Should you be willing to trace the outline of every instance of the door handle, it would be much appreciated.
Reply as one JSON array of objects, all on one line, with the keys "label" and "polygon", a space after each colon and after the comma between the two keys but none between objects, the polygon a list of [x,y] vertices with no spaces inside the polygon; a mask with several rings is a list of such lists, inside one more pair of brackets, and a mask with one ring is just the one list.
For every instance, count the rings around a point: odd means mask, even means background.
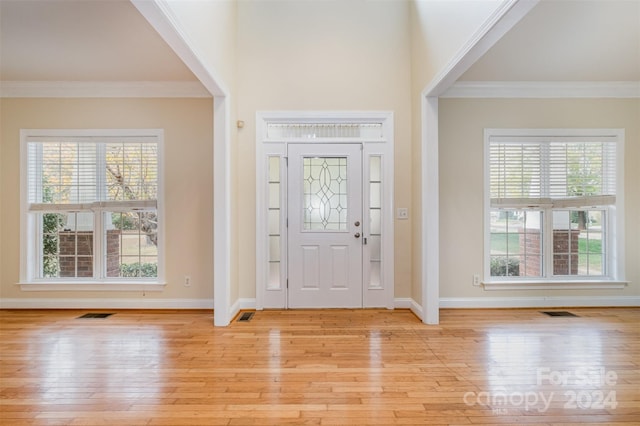
[{"label": "door handle", "polygon": [[360,233],[355,233],[354,236],[355,238],[359,238],[360,237]]}]

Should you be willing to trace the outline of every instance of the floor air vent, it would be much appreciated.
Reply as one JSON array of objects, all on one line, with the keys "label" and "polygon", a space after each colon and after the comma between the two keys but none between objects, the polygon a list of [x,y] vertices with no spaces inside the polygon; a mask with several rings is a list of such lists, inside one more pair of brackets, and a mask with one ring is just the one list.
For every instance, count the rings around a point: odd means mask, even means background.
[{"label": "floor air vent", "polygon": [[106,318],[114,314],[110,313],[88,313],[76,318],[79,319],[97,319]]},{"label": "floor air vent", "polygon": [[542,313],[552,317],[577,317],[577,315],[567,311],[543,311]]},{"label": "floor air vent", "polygon": [[254,312],[245,312],[241,314],[237,321],[240,322],[246,321],[250,321],[254,315]]}]

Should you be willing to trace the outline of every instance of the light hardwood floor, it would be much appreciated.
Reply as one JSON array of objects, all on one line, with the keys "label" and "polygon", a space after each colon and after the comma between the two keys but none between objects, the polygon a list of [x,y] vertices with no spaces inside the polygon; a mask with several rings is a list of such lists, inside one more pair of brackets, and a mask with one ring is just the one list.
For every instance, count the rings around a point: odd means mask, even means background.
[{"label": "light hardwood floor", "polygon": [[640,425],[640,309],[594,309],[568,309],[580,317],[549,317],[536,310],[442,310],[440,326],[425,326],[408,311],[364,310],[260,311],[248,322],[233,322],[228,328],[213,328],[211,311],[118,311],[107,319],[76,319],[86,311],[0,310],[0,425],[258,425],[479,424],[563,424]]}]

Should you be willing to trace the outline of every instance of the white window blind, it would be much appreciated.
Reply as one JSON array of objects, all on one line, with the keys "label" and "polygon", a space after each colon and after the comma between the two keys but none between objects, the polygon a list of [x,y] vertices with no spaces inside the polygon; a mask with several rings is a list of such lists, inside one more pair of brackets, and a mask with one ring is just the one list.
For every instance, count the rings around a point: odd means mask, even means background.
[{"label": "white window blind", "polygon": [[609,137],[590,137],[586,138],[568,137],[525,137],[513,138],[505,136],[492,136],[489,141],[489,179],[491,206],[495,208],[505,207],[519,207],[542,208],[549,207],[562,208],[610,205],[615,204],[616,186],[616,141]]},{"label": "white window blind", "polygon": [[104,136],[97,142],[89,138],[66,138],[62,140],[45,137],[35,137],[27,139],[27,193],[28,205],[30,211],[82,210],[100,207],[106,208],[127,209],[156,208],[157,204],[158,178],[158,145],[155,137],[130,137],[120,138]]}]

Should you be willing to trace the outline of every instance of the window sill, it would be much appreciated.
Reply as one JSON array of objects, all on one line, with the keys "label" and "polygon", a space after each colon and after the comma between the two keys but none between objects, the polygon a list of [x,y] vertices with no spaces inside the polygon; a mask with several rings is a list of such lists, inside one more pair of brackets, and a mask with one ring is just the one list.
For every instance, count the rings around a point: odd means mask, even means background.
[{"label": "window sill", "polygon": [[594,289],[622,289],[626,287],[628,283],[627,281],[601,280],[596,281],[582,280],[512,280],[510,281],[507,280],[503,281],[488,281],[482,283],[482,287],[486,290],[571,290]]},{"label": "window sill", "polygon": [[111,281],[89,282],[53,282],[22,282],[18,283],[22,291],[137,291],[163,291],[166,283],[154,282]]}]

